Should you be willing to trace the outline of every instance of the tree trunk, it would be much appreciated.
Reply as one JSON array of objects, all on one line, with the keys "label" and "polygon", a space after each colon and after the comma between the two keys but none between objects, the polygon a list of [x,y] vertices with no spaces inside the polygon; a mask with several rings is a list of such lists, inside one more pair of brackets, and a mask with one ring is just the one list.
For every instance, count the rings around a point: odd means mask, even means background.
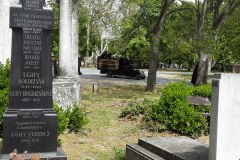
[{"label": "tree trunk", "polygon": [[151,48],[150,52],[149,56],[150,54],[148,75],[146,91],[154,91],[156,84],[157,65],[158,59],[159,46],[160,38],[159,34],[154,34],[152,37],[151,41],[150,42]]},{"label": "tree trunk", "polygon": [[208,74],[208,69],[209,61],[211,57],[211,55],[207,54],[205,54],[201,53],[199,57],[198,63],[197,64],[194,69],[192,77],[191,83],[198,86],[198,85],[207,84]]}]

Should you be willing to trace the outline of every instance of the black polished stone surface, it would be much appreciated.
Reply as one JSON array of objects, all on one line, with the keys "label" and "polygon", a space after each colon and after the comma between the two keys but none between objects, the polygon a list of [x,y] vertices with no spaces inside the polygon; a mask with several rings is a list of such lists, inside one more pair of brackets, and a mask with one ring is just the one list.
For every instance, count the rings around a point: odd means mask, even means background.
[{"label": "black polished stone surface", "polygon": [[126,160],[208,160],[208,154],[209,152],[208,145],[199,142],[190,138],[186,137],[153,137],[149,138],[141,138],[138,140],[138,144],[128,144],[126,147]]},{"label": "black polished stone surface", "polygon": [[10,86],[10,90],[9,105],[4,115],[3,147],[2,154],[6,155],[10,153],[16,148],[20,154],[27,149],[29,154],[34,153],[42,153],[46,155],[52,155],[52,158],[62,159],[67,157],[63,156],[57,157],[57,115],[52,108],[52,93],[51,50],[51,30],[53,30],[54,18],[53,11],[46,7],[45,0],[20,0],[18,5],[10,8],[10,26],[12,29],[12,48],[11,63]]}]

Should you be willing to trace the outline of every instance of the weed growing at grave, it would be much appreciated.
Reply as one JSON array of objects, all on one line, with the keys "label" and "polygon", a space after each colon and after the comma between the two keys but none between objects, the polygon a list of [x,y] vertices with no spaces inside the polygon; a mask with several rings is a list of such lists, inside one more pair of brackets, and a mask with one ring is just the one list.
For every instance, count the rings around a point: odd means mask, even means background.
[{"label": "weed growing at grave", "polygon": [[133,119],[136,119],[140,114],[144,114],[145,108],[148,100],[144,100],[143,102],[141,101],[134,101],[130,102],[129,106],[123,109],[121,112],[119,117],[121,118],[126,117]]},{"label": "weed growing at grave", "polygon": [[[58,137],[63,134],[68,128],[70,132],[76,132],[80,131],[80,130],[84,125],[88,123],[88,119],[87,119],[85,110],[84,109],[79,107],[80,106],[75,105],[72,107],[66,108],[68,109],[63,109],[63,108],[59,106],[54,103],[53,104],[53,108],[56,112],[58,116],[58,126],[57,135]],[[58,139],[58,145],[61,145],[61,139]]]},{"label": "weed growing at grave", "polygon": [[86,116],[86,112],[85,112],[84,108],[82,108],[76,105],[74,105],[73,108],[68,109],[68,113],[69,119],[68,128],[70,132],[79,132],[82,127],[88,123],[88,120]]},{"label": "weed growing at grave", "polygon": [[125,154],[125,150],[119,147],[114,147],[113,149],[114,155],[114,159],[117,160],[125,160],[126,155]]},{"label": "weed growing at grave", "polygon": [[66,111],[61,107],[57,105],[55,104],[57,103],[53,103],[53,108],[56,112],[58,116],[58,127],[57,134],[58,138],[61,134],[63,134],[66,129],[67,129],[69,121],[69,118]]}]

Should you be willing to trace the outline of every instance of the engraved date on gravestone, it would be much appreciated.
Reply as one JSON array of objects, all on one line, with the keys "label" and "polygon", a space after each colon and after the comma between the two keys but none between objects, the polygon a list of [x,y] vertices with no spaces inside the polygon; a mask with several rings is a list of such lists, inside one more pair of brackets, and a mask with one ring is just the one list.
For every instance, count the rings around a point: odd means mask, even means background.
[{"label": "engraved date on gravestone", "polygon": [[[51,60],[50,49],[50,45],[45,42],[50,42],[49,31],[53,30],[54,19],[54,15],[52,11],[45,8],[45,1],[41,0],[22,0],[22,7],[10,7],[10,27],[16,31],[17,36],[12,39],[14,43],[21,46],[13,48],[13,58],[17,63],[14,64],[15,72],[12,77],[12,84],[10,91],[10,102],[11,106],[15,107],[20,106],[24,108],[28,108],[35,107],[33,108],[46,107],[50,103],[52,95],[51,79],[48,77],[52,75],[48,70]],[[22,34],[17,34],[20,32]],[[18,41],[13,40],[15,39]]]},{"label": "engraved date on gravestone", "polygon": [[47,123],[44,114],[45,113],[41,110],[35,110],[33,111],[21,110],[17,116],[17,121],[15,122],[16,130],[12,131],[11,134],[11,138],[21,138],[21,142],[19,143],[27,143],[29,144],[34,143],[38,143],[42,140],[40,139],[43,138],[50,137],[51,136],[50,132],[47,128]]}]

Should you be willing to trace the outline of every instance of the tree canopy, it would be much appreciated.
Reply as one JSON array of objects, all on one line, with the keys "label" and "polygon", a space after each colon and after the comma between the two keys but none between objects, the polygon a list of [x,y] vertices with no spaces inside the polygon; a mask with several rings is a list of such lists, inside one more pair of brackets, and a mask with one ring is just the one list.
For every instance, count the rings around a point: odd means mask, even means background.
[{"label": "tree canopy", "polygon": [[[107,50],[109,53],[132,59],[140,59],[143,66],[149,66],[148,84],[146,88],[149,92],[154,90],[156,81],[156,72],[160,63],[167,67],[173,64],[192,70],[195,68],[195,76],[194,84],[199,84],[207,82],[202,78],[207,76],[208,70],[205,68],[210,68],[220,64],[224,71],[224,66],[231,65],[240,60],[239,50],[240,52],[240,16],[240,0],[196,0],[193,2],[182,0],[121,0],[117,1],[111,0],[101,0],[97,1],[91,0],[83,0],[79,2],[79,53],[82,57],[91,56],[91,53],[97,50],[100,54]],[[58,31],[59,19],[56,18],[53,35],[52,45],[54,54],[58,53]],[[54,10],[57,16],[59,13],[59,5],[53,3]]]}]

